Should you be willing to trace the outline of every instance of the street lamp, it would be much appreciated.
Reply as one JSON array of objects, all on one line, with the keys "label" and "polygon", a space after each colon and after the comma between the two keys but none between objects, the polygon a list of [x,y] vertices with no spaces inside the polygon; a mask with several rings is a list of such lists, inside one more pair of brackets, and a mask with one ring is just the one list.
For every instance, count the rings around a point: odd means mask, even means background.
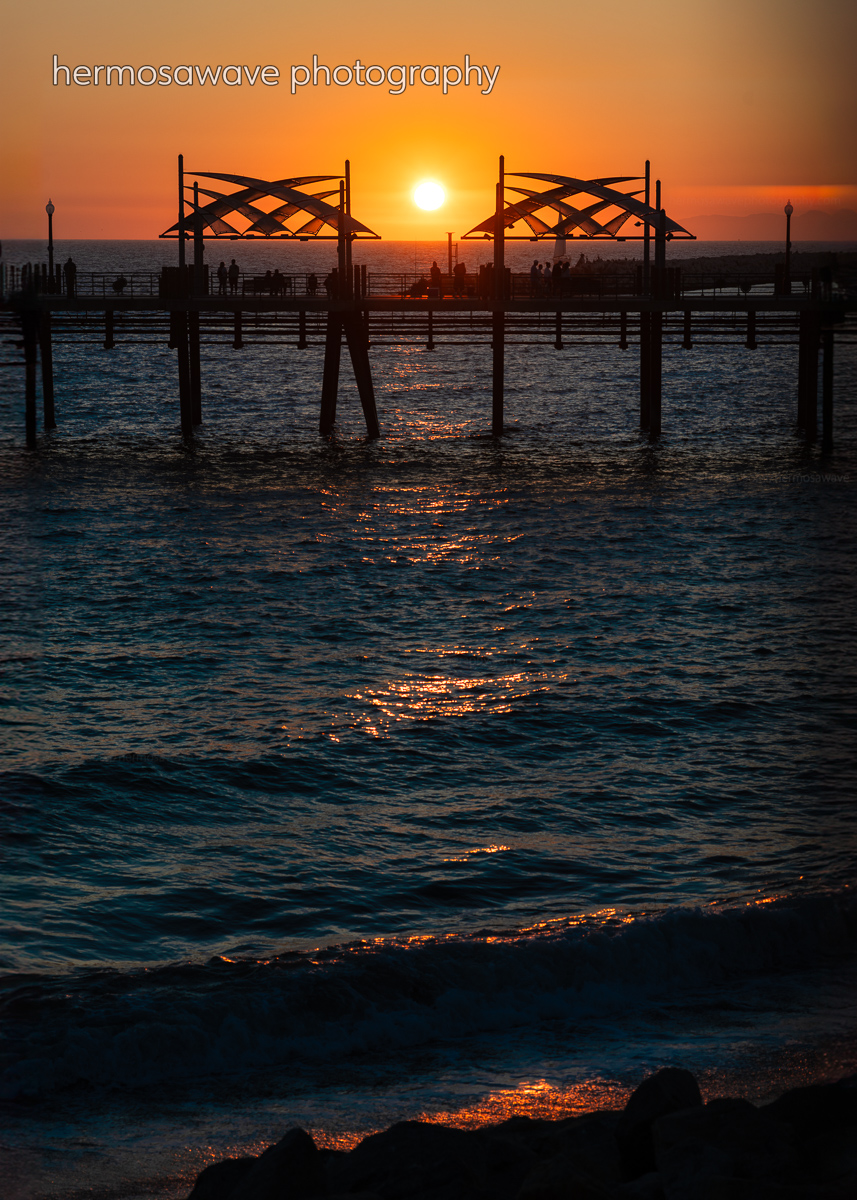
[{"label": "street lamp", "polygon": [[785,260],[784,283],[784,291],[787,295],[791,294],[790,267],[790,253],[791,249],[790,230],[790,223],[792,214],[794,210],[789,199],[784,208],[784,212],[786,216],[786,229]]},{"label": "street lamp", "polygon": [[52,282],[54,273],[53,250],[52,217],[55,211],[55,207],[50,199],[49,200],[45,210],[48,216],[48,248],[49,270],[49,276]]}]

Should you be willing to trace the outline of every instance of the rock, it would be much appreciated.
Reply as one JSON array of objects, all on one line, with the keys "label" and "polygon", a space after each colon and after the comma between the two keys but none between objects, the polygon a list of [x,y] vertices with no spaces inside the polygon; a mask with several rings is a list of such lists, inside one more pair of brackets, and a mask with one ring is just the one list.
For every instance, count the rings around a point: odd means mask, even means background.
[{"label": "rock", "polygon": [[494,1135],[491,1130],[464,1131],[437,1124],[411,1121],[400,1123],[383,1132],[367,1137],[341,1161],[327,1168],[330,1192],[373,1192],[382,1200],[512,1200],[536,1160],[536,1156],[524,1146]]},{"label": "rock", "polygon": [[849,1190],[831,1189],[822,1185],[783,1183],[718,1176],[702,1182],[694,1200],[853,1200],[855,1193],[853,1189]]},{"label": "rock", "polygon": [[612,1195],[615,1200],[664,1200],[663,1179],[659,1172],[653,1172],[640,1176],[634,1180],[620,1185],[613,1190]]},{"label": "rock", "polygon": [[628,1100],[617,1127],[616,1136],[622,1172],[625,1179],[630,1180],[655,1171],[656,1167],[652,1137],[652,1126],[657,1119],[669,1113],[702,1106],[702,1098],[694,1076],[688,1071],[677,1068],[664,1068],[642,1082]]},{"label": "rock", "polygon": [[606,1187],[611,1188],[623,1181],[616,1132],[621,1116],[616,1112],[587,1114],[564,1123],[557,1135],[560,1150],[573,1158],[581,1170]]},{"label": "rock", "polygon": [[611,1200],[613,1192],[590,1174],[572,1155],[563,1153],[540,1163],[530,1171],[517,1194],[516,1200]]},{"label": "rock", "polygon": [[675,1112],[659,1118],[652,1127],[656,1164],[664,1179],[665,1200],[701,1200],[705,1186],[716,1177],[775,1182],[786,1179],[795,1159],[788,1128],[757,1109],[745,1099],[718,1099],[702,1107]]},{"label": "rock", "polygon": [[791,1090],[772,1103],[760,1109],[762,1113],[787,1125],[790,1131],[792,1143],[799,1157],[799,1165],[788,1182],[792,1184],[800,1183],[807,1186],[830,1185],[851,1196],[857,1196],[857,1076],[832,1084],[811,1086]]},{"label": "rock", "polygon": [[227,1200],[294,1200],[323,1195],[326,1189],[321,1156],[310,1135],[300,1128],[293,1128],[281,1140],[258,1156],[230,1194]]},{"label": "rock", "polygon": [[198,1175],[188,1200],[226,1200],[256,1161],[253,1156],[238,1158],[228,1158],[207,1167]]}]

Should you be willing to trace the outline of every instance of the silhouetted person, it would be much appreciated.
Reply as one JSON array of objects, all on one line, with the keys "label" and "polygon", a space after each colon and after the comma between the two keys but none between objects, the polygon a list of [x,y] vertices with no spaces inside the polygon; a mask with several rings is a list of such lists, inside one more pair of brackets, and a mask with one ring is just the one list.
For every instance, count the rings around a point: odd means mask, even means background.
[{"label": "silhouetted person", "polygon": [[76,281],[77,267],[70,255],[64,267],[65,274],[66,292],[68,299],[74,299],[76,292]]},{"label": "silhouetted person", "polygon": [[224,262],[221,261],[217,270],[218,288],[218,295],[226,295],[228,275],[227,269]]},{"label": "silhouetted person", "polygon": [[333,270],[326,277],[324,281],[324,286],[326,293],[329,297],[333,296],[336,280]]},{"label": "silhouetted person", "polygon": [[430,274],[431,287],[436,288],[440,291],[442,290],[442,275],[440,270],[436,261],[434,261],[430,269],[429,276]]},{"label": "silhouetted person", "polygon": [[273,278],[272,273],[269,268],[266,272],[261,284],[262,290],[271,294],[273,293]]},{"label": "silhouetted person", "polygon": [[318,288],[318,281],[317,277],[313,272],[307,276],[306,286],[307,294],[311,296],[315,296]]},{"label": "silhouetted person", "polygon": [[466,292],[466,265],[462,262],[457,262],[453,270],[453,295],[463,297]]},{"label": "silhouetted person", "polygon": [[539,291],[539,286],[541,279],[541,268],[538,260],[534,260],[532,267],[530,269],[530,292],[533,297],[538,295]]},{"label": "silhouetted person", "polygon": [[121,295],[128,283],[127,279],[121,274],[119,275],[112,285],[112,289],[117,295]]},{"label": "silhouetted person", "polygon": [[277,268],[273,273],[271,284],[272,284],[272,291],[274,295],[279,295],[283,293],[285,289],[285,279]]},{"label": "silhouetted person", "polygon": [[232,259],[229,267],[227,273],[230,294],[237,294],[238,285],[240,272],[235,260],[236,259]]},{"label": "silhouetted person", "polygon": [[553,295],[556,296],[560,295],[562,263],[558,260],[553,266],[551,270],[551,290]]}]

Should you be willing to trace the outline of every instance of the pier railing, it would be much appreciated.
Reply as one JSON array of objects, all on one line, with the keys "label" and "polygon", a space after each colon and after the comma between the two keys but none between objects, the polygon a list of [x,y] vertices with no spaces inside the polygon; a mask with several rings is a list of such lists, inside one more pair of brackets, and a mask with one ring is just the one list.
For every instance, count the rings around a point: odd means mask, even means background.
[{"label": "pier railing", "polygon": [[[201,287],[193,288],[191,267],[182,282],[178,268],[165,268],[157,272],[70,272],[58,265],[52,275],[44,264],[4,265],[0,269],[0,296],[23,292],[63,295],[73,298],[154,297],[162,299],[183,298],[189,295],[241,297],[323,298],[338,294],[339,286],[335,273],[239,272],[238,277],[222,281],[206,266]],[[682,297],[771,295],[780,293],[782,280],[767,272],[683,271],[679,265],[667,269],[662,280],[653,278],[648,289],[643,286],[642,269],[618,271],[574,270],[555,280],[531,279],[529,272],[507,272],[504,292],[507,300],[560,300],[582,298],[605,300],[650,294],[667,299]],[[458,280],[446,273],[434,283],[427,274],[373,272],[356,269],[350,296],[359,302],[363,298],[442,300],[460,298],[488,301],[494,296],[492,268],[484,266]],[[829,298],[830,282],[819,272],[791,276],[790,294]]]}]

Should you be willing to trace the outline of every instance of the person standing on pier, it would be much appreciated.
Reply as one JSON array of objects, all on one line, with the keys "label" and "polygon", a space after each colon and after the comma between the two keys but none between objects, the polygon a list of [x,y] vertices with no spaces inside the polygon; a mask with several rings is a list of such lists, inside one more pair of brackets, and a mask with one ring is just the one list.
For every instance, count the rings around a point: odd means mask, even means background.
[{"label": "person standing on pier", "polygon": [[442,275],[439,267],[436,261],[433,261],[432,267],[430,269],[430,280],[432,288],[437,288],[440,296],[442,296]]},{"label": "person standing on pier", "polygon": [[74,299],[76,294],[76,281],[77,267],[70,255],[64,267],[67,298]]},{"label": "person standing on pier", "polygon": [[227,269],[224,262],[221,261],[217,270],[218,288],[218,295],[226,295],[226,288],[228,276]]},{"label": "person standing on pier", "polygon": [[464,262],[458,261],[453,269],[453,296],[464,297],[466,293],[466,266]]},{"label": "person standing on pier", "polygon": [[551,271],[551,291],[554,296],[559,296],[561,287],[561,280],[562,262],[559,260],[553,264]]},{"label": "person standing on pier", "polygon": [[534,298],[539,295],[541,278],[541,268],[538,260],[535,260],[530,270],[530,295]]},{"label": "person standing on pier", "polygon": [[239,276],[239,269],[234,258],[233,258],[228,269],[228,278],[230,294],[237,295]]}]

